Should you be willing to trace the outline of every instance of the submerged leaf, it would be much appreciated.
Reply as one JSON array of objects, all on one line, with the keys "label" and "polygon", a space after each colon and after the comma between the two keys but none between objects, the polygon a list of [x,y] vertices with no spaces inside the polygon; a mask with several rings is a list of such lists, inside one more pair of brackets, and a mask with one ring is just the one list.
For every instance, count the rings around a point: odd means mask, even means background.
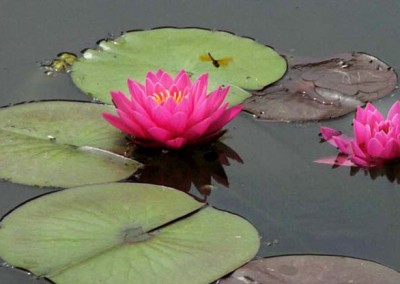
[{"label": "submerged leaf", "polygon": [[113,112],[114,108],[104,105],[79,102],[55,101],[42,102],[22,104],[0,109],[0,178],[23,184],[43,186],[68,187],[89,184],[102,183],[121,180],[128,177],[138,169],[139,163],[133,160],[121,156],[124,152],[126,142],[123,134],[109,125],[101,116],[102,111]]},{"label": "submerged leaf", "polygon": [[341,283],[364,284],[396,284],[400,283],[400,274],[391,269],[373,262],[364,260],[338,256],[297,255],[291,256],[274,257],[256,260],[249,263],[235,271],[232,275],[227,278],[221,280],[218,284],[245,284],[249,283],[288,284],[336,284]]},{"label": "submerged leaf", "polygon": [[88,49],[84,52],[83,57],[73,64],[72,73],[73,82],[84,92],[106,103],[111,103],[110,91],[116,91],[120,90],[127,94],[126,79],[131,78],[143,83],[147,72],[161,69],[175,76],[182,69],[189,71],[191,78],[196,78],[201,74],[207,72],[209,76],[209,91],[220,85],[232,85],[230,92],[226,100],[232,105],[238,104],[251,95],[245,90],[258,90],[282,77],[286,69],[286,61],[271,48],[258,43],[251,39],[236,36],[227,32],[190,28],[181,29],[177,28],[162,28],[153,30],[129,32],[112,41],[106,40],[99,43],[99,49],[95,50]]},{"label": "submerged leaf", "polygon": [[292,60],[289,64],[289,69],[286,75],[279,81],[259,92],[244,102],[244,109],[262,119],[274,121],[301,121],[326,119],[340,116],[355,110],[357,106],[362,105],[369,101],[374,101],[391,93],[397,87],[397,75],[392,68],[377,58],[364,53],[344,53],[321,60]]},{"label": "submerged leaf", "polygon": [[22,267],[40,276],[45,276],[59,284],[66,283],[208,283],[224,275],[251,259],[257,252],[259,245],[258,233],[248,222],[237,216],[208,207],[179,191],[160,186],[145,184],[114,183],[70,189],[46,195],[27,203],[13,211],[2,220],[0,231],[0,256],[13,266]]}]

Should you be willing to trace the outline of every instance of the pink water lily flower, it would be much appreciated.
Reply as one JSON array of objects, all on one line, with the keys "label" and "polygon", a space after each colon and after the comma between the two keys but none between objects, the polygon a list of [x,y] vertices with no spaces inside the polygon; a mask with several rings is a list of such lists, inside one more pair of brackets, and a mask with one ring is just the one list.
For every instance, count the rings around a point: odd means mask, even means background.
[{"label": "pink water lily flower", "polygon": [[321,127],[321,133],[323,138],[332,145],[338,148],[341,153],[336,159],[320,159],[315,162],[326,163],[341,165],[357,166],[365,168],[379,166],[400,158],[400,102],[396,101],[390,109],[386,120],[382,115],[372,104],[368,103],[365,108],[358,107],[353,122],[354,134],[354,138],[347,137],[337,130],[326,127]]},{"label": "pink water lily flower", "polygon": [[117,109],[117,116],[107,113],[103,113],[103,117],[110,123],[122,131],[132,136],[134,142],[149,147],[164,147],[172,149],[177,149],[189,145],[205,143],[217,139],[223,134],[222,127],[232,120],[242,109],[241,105],[228,108],[228,104],[224,100],[229,90],[229,86],[225,88],[219,87],[207,95],[208,74],[201,75],[193,84],[185,70],[180,71],[175,78],[160,69],[156,73],[150,72],[146,75],[145,86],[128,78],[128,84],[131,100],[122,92],[111,92],[112,99]]}]

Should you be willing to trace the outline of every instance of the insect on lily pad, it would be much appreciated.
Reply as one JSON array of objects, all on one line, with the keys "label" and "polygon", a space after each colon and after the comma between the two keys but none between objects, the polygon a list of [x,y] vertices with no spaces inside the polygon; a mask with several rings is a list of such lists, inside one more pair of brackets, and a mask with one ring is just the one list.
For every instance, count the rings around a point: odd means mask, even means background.
[{"label": "insect on lily pad", "polygon": [[44,69],[46,75],[51,76],[55,74],[56,73],[67,73],[71,72],[71,68],[73,63],[77,60],[77,55],[69,52],[64,52],[57,55],[57,58],[48,63],[44,63],[41,65]]}]

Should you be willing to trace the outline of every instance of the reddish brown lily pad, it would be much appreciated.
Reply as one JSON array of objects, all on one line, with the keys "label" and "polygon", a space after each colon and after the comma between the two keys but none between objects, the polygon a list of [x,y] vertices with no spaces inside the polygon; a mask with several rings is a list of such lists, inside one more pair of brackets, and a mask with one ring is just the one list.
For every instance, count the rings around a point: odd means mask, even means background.
[{"label": "reddish brown lily pad", "polygon": [[373,262],[354,258],[335,256],[299,255],[293,256],[285,256],[261,259],[250,262],[237,270],[230,276],[219,281],[219,284],[317,284],[336,284],[340,283],[363,284],[396,284],[400,283],[400,274],[394,270]]},{"label": "reddish brown lily pad", "polygon": [[254,92],[253,96],[244,101],[244,109],[254,114],[261,119],[273,121],[302,121],[328,119],[338,117],[355,110],[357,106],[362,105],[369,101],[374,101],[391,93],[397,86],[397,75],[391,67],[375,57],[364,53],[344,53],[320,60],[314,59],[309,60],[296,58],[288,59],[289,67],[287,74],[279,81],[259,92]]}]

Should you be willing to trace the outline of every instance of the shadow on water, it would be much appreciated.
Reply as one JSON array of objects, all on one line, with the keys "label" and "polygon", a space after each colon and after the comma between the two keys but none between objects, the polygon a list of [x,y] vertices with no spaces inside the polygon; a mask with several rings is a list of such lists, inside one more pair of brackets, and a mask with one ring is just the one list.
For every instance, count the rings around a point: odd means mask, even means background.
[{"label": "shadow on water", "polygon": [[365,176],[369,176],[372,180],[376,180],[380,178],[381,177],[386,177],[389,182],[400,184],[400,162],[399,160],[395,161],[395,162],[378,167],[368,168],[370,169],[365,169],[357,167],[351,167],[350,172],[350,176],[354,176],[358,174],[359,173],[364,173]]},{"label": "shadow on water", "polygon": [[[146,165],[128,180],[132,182],[148,183],[173,187],[189,194],[199,201],[206,201],[213,188],[212,181],[213,180],[227,188],[229,187],[229,180],[223,168],[230,165],[230,160],[234,160],[239,163],[243,164],[242,158],[231,148],[225,144],[219,141],[215,143],[186,148],[178,151],[168,151],[157,149],[152,149],[140,147],[136,147],[132,152],[132,158]],[[196,189],[197,193],[191,192],[192,183]]]}]

